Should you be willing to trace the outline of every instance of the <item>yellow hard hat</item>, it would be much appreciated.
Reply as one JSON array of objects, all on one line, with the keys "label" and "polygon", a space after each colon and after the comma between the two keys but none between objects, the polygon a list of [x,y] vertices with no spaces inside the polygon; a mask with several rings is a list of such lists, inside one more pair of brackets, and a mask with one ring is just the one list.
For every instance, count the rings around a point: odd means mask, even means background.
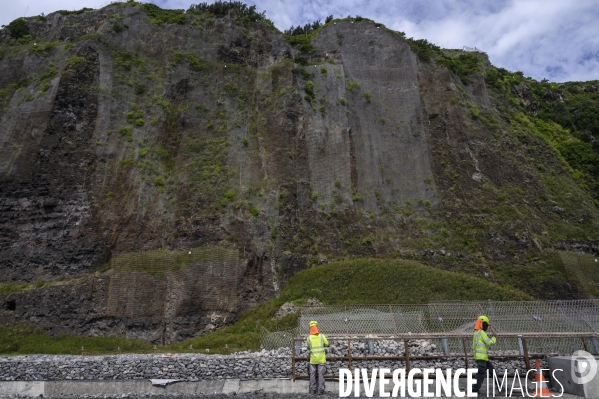
[{"label": "yellow hard hat", "polygon": [[310,321],[309,324],[310,327],[316,325],[318,325],[318,322],[316,321]]},{"label": "yellow hard hat", "polygon": [[490,325],[490,322],[488,317],[483,315],[482,315],[477,318],[481,319],[484,323],[485,322]]}]

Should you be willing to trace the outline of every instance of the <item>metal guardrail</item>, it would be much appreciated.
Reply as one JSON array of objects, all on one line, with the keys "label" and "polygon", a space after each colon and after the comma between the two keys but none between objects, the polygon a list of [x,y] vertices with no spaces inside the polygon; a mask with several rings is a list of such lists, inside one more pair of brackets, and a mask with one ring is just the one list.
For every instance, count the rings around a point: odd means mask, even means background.
[{"label": "metal guardrail", "polygon": [[[339,341],[347,343],[347,356],[327,356],[327,361],[348,361],[348,369],[353,372],[353,363],[358,361],[379,360],[394,360],[405,361],[406,375],[411,369],[411,361],[422,360],[464,359],[465,368],[469,368],[469,358],[474,361],[472,352],[470,348],[472,343],[472,335],[458,334],[451,335],[445,334],[412,334],[403,336],[370,338],[366,337],[338,338],[328,337],[329,342]],[[581,333],[548,333],[544,334],[497,334],[497,340],[515,339],[518,343],[517,354],[490,354],[489,359],[523,359],[527,371],[531,369],[531,360],[544,358],[550,356],[571,355],[573,352],[529,352],[529,346],[527,340],[544,339],[557,339],[580,340],[579,344],[572,342],[573,347],[577,346],[594,355],[599,355],[599,339],[595,334]],[[404,348],[404,353],[396,356],[352,356],[352,342],[361,341],[378,341],[402,341]],[[443,353],[438,355],[416,355],[410,354],[410,340],[442,340]],[[306,343],[306,337],[293,339],[292,352],[292,380],[309,378],[308,376],[298,374],[298,362],[308,362],[309,357],[297,355],[297,344]],[[450,351],[447,343],[449,339],[458,340],[461,344],[461,352]],[[338,375],[324,375],[327,379],[338,378]],[[415,378],[421,378],[421,375],[416,375]],[[503,373],[497,375],[503,378]],[[508,373],[508,377],[515,375]]]}]

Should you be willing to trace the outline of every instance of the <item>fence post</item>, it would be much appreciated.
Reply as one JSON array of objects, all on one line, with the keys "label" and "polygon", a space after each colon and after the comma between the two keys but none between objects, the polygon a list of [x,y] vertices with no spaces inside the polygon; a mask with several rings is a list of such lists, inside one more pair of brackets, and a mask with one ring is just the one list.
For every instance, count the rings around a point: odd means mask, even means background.
[{"label": "fence post", "polygon": [[369,355],[371,355],[371,357],[374,353],[374,347],[373,342],[374,341],[370,340],[368,342],[369,351]]},{"label": "fence post", "polygon": [[347,341],[348,347],[348,364],[350,372],[353,372],[352,365],[351,347],[351,341],[349,337]]},{"label": "fence post", "polygon": [[593,348],[594,354],[599,354],[599,340],[596,335],[597,334],[592,334],[591,339],[592,346]]},{"label": "fence post", "polygon": [[462,342],[465,358],[465,368],[467,369],[469,368],[468,361],[468,356],[466,342],[464,338],[462,338]]},{"label": "fence post", "polygon": [[389,305],[389,309],[392,321],[395,334],[398,335],[397,325],[391,305]]},{"label": "fence post", "polygon": [[588,348],[587,344],[585,340],[585,337],[581,337],[582,344],[584,349],[586,352],[590,352]]},{"label": "fence post", "polygon": [[295,374],[296,355],[296,345],[297,341],[293,340],[292,349],[292,380],[295,381],[296,373]]},{"label": "fence post", "polygon": [[409,346],[409,341],[408,339],[404,339],[404,344],[406,368],[406,373],[407,375],[410,371],[410,365]]},{"label": "fence post", "polygon": [[449,356],[449,349],[448,340],[447,338],[443,338],[442,340],[443,350],[445,356]]},{"label": "fence post", "polygon": [[522,344],[524,353],[525,363],[527,371],[530,370],[530,360],[527,345],[526,340],[523,336],[522,338]]},{"label": "fence post", "polygon": [[524,354],[524,350],[522,340],[522,335],[518,335],[518,342],[519,350],[519,354],[523,356]]}]

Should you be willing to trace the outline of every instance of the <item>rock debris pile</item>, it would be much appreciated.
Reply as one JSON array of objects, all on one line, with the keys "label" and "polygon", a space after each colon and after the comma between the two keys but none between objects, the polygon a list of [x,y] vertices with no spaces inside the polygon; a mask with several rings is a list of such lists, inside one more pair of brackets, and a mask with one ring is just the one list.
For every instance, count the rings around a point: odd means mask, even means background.
[{"label": "rock debris pile", "polygon": [[246,352],[232,355],[183,354],[170,356],[129,354],[105,356],[65,356],[41,355],[6,357],[0,358],[0,380],[18,380],[22,381],[45,380],[108,380],[153,379],[177,379],[190,381],[233,378],[245,379],[282,378],[291,376],[291,361],[288,349],[250,353]]},{"label": "rock debris pile", "polygon": [[[176,379],[189,381],[223,379],[249,379],[288,378],[292,377],[292,350],[287,347],[273,350],[263,350],[259,352],[244,351],[229,355],[214,355],[198,354],[152,355],[130,354],[99,356],[46,355],[0,357],[0,381],[69,380],[87,380]],[[404,356],[405,350],[403,342],[390,340],[363,340],[351,341],[352,368],[386,368],[393,369],[406,367],[404,359],[391,359],[395,356]],[[411,368],[465,368],[465,363],[459,352],[450,352],[450,357],[432,358],[425,357],[443,355],[443,349],[433,343],[423,340],[411,340],[408,348]],[[347,356],[348,350],[347,341],[331,341],[328,351],[327,375],[337,375],[340,368],[349,368],[348,361],[334,358]],[[526,370],[523,358],[494,359],[495,368],[501,371],[505,369],[509,372]],[[307,360],[296,361],[296,375],[307,375]],[[307,358],[308,352],[304,341],[296,350],[296,356]],[[471,357],[468,366],[475,367]],[[378,357],[371,360],[367,357]]]}]

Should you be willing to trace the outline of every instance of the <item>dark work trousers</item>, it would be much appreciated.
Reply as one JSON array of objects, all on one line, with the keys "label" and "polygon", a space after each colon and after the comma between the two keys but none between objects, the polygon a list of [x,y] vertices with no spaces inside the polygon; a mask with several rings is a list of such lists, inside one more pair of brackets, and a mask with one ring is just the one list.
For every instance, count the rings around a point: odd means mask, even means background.
[{"label": "dark work trousers", "polygon": [[491,385],[493,382],[493,376],[494,368],[490,361],[476,360],[477,364],[478,370],[476,377],[476,382],[473,388],[473,392],[478,392],[487,374],[487,370],[489,370],[489,376]]},{"label": "dark work trousers", "polygon": [[310,377],[310,381],[309,386],[310,393],[316,393],[323,394],[325,389],[325,382],[324,378],[325,372],[325,364],[309,364]]}]

